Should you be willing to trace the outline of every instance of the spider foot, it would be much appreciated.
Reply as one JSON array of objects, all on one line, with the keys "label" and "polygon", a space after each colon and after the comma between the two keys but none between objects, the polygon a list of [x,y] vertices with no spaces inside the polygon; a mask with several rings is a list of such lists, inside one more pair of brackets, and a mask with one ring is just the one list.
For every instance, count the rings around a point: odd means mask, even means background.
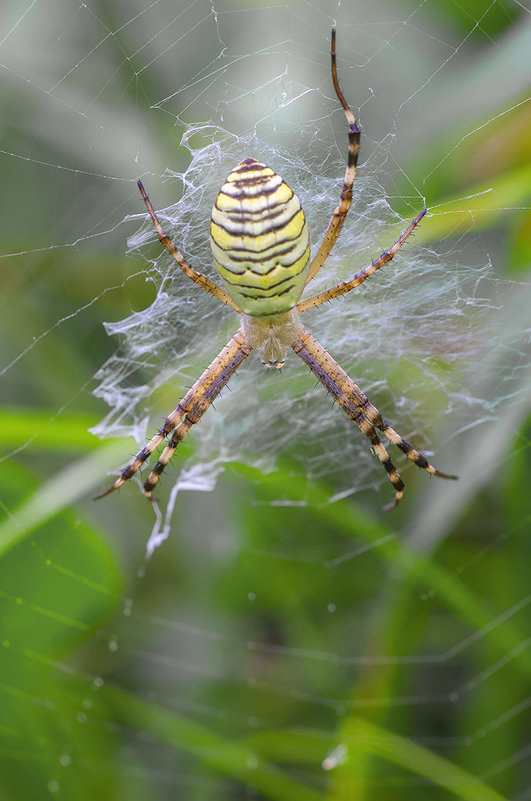
[{"label": "spider foot", "polygon": [[429,465],[428,468],[425,468],[427,471],[438,477],[451,480],[458,480],[459,476],[444,473]]},{"label": "spider foot", "polygon": [[400,502],[403,496],[403,490],[395,491],[395,497],[393,501],[383,507],[383,511],[390,511],[396,507]]},{"label": "spider foot", "polygon": [[94,497],[93,500],[98,500],[103,498],[111,494],[125,483],[125,479],[121,475],[111,487],[99,494]]}]

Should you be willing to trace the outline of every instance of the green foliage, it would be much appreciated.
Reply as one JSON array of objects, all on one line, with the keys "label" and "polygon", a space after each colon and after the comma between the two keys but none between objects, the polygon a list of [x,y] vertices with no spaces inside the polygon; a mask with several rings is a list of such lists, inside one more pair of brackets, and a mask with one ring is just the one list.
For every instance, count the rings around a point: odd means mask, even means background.
[{"label": "green foliage", "polygon": [[[0,752],[3,798],[37,798],[53,792],[57,784],[66,797],[79,799],[105,797],[105,788],[112,773],[111,769],[85,775],[80,787],[78,774],[68,768],[72,763],[82,759],[96,760],[102,765],[117,746],[113,734],[85,725],[90,706],[90,676],[86,676],[83,691],[71,696],[67,689],[75,666],[70,661],[72,652],[94,635],[116,605],[120,590],[120,578],[116,561],[107,544],[95,530],[78,519],[73,511],[67,510],[40,524],[36,519],[31,537],[18,512],[12,512],[2,526],[0,570],[1,672],[2,712],[0,730]],[[4,463],[0,472],[4,509],[14,509],[22,492],[35,492],[35,480],[22,468]],[[14,548],[6,534],[6,525],[10,523],[18,541]]]}]

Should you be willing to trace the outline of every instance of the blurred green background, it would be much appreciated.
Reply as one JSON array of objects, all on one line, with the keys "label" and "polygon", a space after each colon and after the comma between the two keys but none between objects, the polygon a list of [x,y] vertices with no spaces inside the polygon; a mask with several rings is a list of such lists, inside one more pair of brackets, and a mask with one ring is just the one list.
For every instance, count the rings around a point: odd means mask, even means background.
[{"label": "blurred green background", "polygon": [[[529,314],[530,190],[528,89],[531,28],[523,4],[487,0],[356,3],[154,2],[27,3],[2,4],[0,65],[2,121],[1,342],[0,707],[0,799],[288,799],[292,800],[531,799],[529,757],[529,567],[531,556]],[[92,394],[95,373],[116,347],[102,325],[148,306],[155,294],[138,259],[126,257],[126,239],[137,227],[124,218],[140,211],[135,178],[152,172],[159,208],[174,201],[175,185],[159,181],[167,167],[182,171],[188,161],[175,118],[186,120],[189,97],[202,98],[195,78],[221,70],[230,93],[241,54],[265,40],[278,42],[278,58],[310,86],[330,80],[324,54],[332,21],[352,39],[352,61],[364,95],[376,94],[361,116],[370,149],[401,118],[395,153],[405,178],[388,189],[397,211],[412,185],[421,186],[430,207],[452,210],[426,219],[415,241],[460,252],[461,263],[491,263],[503,326],[482,333],[494,350],[500,336],[513,347],[514,369],[510,389],[496,383],[496,368],[478,365],[475,381],[488,381],[484,419],[445,419],[434,435],[437,463],[460,474],[459,484],[431,481],[409,469],[405,502],[392,515],[381,512],[389,487],[329,503],[335,486],[307,481],[303,465],[279,451],[276,471],[265,475],[239,462],[227,469],[213,492],[179,494],[170,538],[146,562],[145,547],[154,512],[133,485],[97,505],[90,498],[105,486],[105,476],[136,448],[133,440],[100,441],[87,432],[107,411]]]}]

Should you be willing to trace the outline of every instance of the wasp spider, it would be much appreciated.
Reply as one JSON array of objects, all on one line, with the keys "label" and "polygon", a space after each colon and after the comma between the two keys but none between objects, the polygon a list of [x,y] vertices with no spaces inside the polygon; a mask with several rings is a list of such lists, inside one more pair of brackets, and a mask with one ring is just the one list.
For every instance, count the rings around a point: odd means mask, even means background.
[{"label": "wasp spider", "polygon": [[299,300],[304,288],[323,266],[339,235],[350,207],[359,149],[360,131],[339,86],[336,65],[334,28],[331,35],[331,69],[334,88],[348,123],[348,160],[339,204],[334,211],[320,247],[310,262],[309,234],[304,212],[296,195],[274,170],[251,157],[246,158],[230,173],[214,204],[210,229],[210,239],[215,264],[224,288],[193,268],[164,233],[141,181],[138,186],[161,243],[172,256],[186,276],[240,315],[240,328],[181,401],[147,445],[128,463],[112,486],[98,497],[105,497],[129,480],[166,439],[166,445],[144,484],[144,494],[150,498],[162,472],[190,428],[197,423],[232,376],[255,348],[266,367],[282,367],[290,347],[306,364],[343,410],[369,440],[376,455],[384,467],[395,492],[394,500],[387,508],[393,508],[402,498],[404,485],[379,436],[379,431],[419,467],[434,475],[449,479],[454,477],[440,472],[383,420],[382,416],[357,385],[302,324],[301,315],[308,310],[352,290],[392,259],[427,212],[423,208],[393,246],[352,278],[303,300]]}]

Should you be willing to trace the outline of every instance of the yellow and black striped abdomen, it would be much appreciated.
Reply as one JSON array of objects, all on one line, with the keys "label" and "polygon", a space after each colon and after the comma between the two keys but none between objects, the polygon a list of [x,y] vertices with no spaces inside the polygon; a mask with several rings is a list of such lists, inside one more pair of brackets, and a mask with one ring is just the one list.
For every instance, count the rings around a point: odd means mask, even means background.
[{"label": "yellow and black striped abdomen", "polygon": [[211,232],[211,245],[215,263],[226,290],[244,313],[256,317],[281,315],[293,308],[298,301],[305,285],[309,264],[309,235],[304,213],[297,197],[287,184],[270,168],[252,158],[245,158],[232,172],[221,189],[212,211]]}]

